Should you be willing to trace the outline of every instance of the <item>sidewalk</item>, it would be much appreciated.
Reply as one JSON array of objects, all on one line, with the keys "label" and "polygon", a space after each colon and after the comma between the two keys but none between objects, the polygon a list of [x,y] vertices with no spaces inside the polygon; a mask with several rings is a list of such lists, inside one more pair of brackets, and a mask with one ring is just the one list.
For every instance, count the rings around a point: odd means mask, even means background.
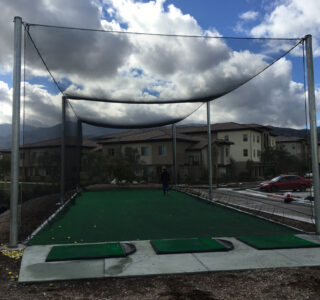
[{"label": "sidewalk", "polygon": [[[33,282],[90,278],[116,277],[139,276],[169,274],[176,274],[219,271],[285,267],[320,266],[320,248],[280,249],[282,250],[257,250],[241,242],[234,238],[224,238],[233,243],[234,249],[228,252],[221,252],[182,254],[157,255],[152,248],[149,241],[133,241],[137,249],[135,253],[125,258],[118,258],[87,260],[52,262],[45,262],[46,257],[53,246],[35,246],[27,247],[24,253],[20,269],[19,282]],[[320,237],[313,235],[303,235],[296,235],[311,241],[320,243]]]}]

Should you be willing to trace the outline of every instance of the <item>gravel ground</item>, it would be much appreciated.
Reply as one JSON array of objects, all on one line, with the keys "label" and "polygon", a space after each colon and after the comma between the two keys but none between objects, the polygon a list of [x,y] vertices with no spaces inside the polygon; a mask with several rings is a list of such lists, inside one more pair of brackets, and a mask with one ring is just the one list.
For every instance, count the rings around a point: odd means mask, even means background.
[{"label": "gravel ground", "polygon": [[[18,283],[16,277],[19,272],[21,259],[12,259],[0,254],[0,299],[118,299],[142,299],[177,299],[181,300],[224,299],[320,299],[320,267],[306,268],[287,268],[224,272],[216,272],[182,275],[173,275],[125,278],[116,278],[81,280],[52,282],[48,283],[24,284]],[[23,229],[20,235],[20,240],[24,239],[57,208],[58,194],[31,200],[24,204],[22,210]],[[9,212],[0,215],[0,243],[7,243],[9,228]]]}]

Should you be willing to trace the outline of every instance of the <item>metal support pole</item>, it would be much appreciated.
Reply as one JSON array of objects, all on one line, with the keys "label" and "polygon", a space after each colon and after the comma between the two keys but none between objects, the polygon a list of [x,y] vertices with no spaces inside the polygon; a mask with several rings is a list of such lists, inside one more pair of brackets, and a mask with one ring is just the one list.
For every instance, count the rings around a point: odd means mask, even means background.
[{"label": "metal support pole", "polygon": [[12,117],[12,136],[11,159],[11,187],[10,210],[10,225],[9,248],[16,248],[18,245],[18,208],[19,186],[19,156],[20,134],[20,98],[21,76],[21,54],[22,32],[22,18],[16,16],[14,19],[14,54],[13,77],[13,94]]},{"label": "metal support pole", "polygon": [[212,200],[212,195],[213,197],[212,190],[212,154],[211,135],[211,130],[210,111],[210,103],[208,100],[207,105],[207,127],[208,145],[208,154],[207,158],[208,164],[208,176],[209,194],[209,200]]},{"label": "metal support pole", "polygon": [[77,123],[77,142],[76,140],[77,146],[76,144],[77,153],[76,151],[77,157],[77,165],[76,172],[77,170],[76,186],[77,188],[80,187],[80,174],[81,170],[82,152],[82,141],[83,137],[82,132],[82,121],[78,120]]},{"label": "metal support pole", "polygon": [[172,135],[173,151],[172,156],[173,154],[173,175],[174,185],[177,185],[177,167],[176,150],[176,125],[174,124],[172,124]]},{"label": "metal support pole", "polygon": [[66,138],[65,134],[66,126],[66,103],[67,99],[63,95],[62,100],[62,114],[61,133],[61,169],[60,188],[60,203],[63,204],[65,199],[65,149],[66,147],[65,142]]},{"label": "metal support pole", "polygon": [[315,98],[314,75],[313,64],[312,41],[312,36],[308,34],[305,38],[306,44],[307,73],[308,79],[308,89],[309,111],[310,126],[311,146],[312,166],[313,178],[314,200],[314,207],[315,211],[314,213],[315,217],[316,233],[320,235],[320,220],[319,216],[320,202],[319,204],[320,199],[319,178],[319,170],[318,149],[317,126],[316,109]]}]

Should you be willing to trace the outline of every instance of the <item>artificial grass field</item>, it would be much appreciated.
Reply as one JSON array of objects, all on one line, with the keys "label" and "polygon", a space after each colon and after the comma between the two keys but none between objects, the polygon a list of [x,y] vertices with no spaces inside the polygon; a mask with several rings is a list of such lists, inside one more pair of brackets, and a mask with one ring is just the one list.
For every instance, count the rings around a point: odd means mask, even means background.
[{"label": "artificial grass field", "polygon": [[164,196],[161,190],[149,190],[119,190],[84,192],[77,198],[74,204],[70,204],[66,207],[48,224],[43,228],[29,241],[29,245],[66,244],[77,243],[162,239],[181,238],[206,237],[234,237],[248,235],[267,235],[296,234],[298,231],[243,213],[224,207],[206,202],[177,191],[170,191],[168,196]]}]

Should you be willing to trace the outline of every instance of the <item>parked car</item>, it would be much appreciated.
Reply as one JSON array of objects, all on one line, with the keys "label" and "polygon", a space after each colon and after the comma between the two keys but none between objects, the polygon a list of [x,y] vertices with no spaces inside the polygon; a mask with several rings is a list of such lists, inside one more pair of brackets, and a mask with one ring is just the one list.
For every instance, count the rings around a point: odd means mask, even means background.
[{"label": "parked car", "polygon": [[312,182],[308,179],[295,175],[281,175],[279,176],[274,178],[269,181],[262,182],[260,185],[260,189],[266,191],[270,192],[274,192],[282,190],[293,190],[293,191],[297,190],[304,191],[312,186]]}]

